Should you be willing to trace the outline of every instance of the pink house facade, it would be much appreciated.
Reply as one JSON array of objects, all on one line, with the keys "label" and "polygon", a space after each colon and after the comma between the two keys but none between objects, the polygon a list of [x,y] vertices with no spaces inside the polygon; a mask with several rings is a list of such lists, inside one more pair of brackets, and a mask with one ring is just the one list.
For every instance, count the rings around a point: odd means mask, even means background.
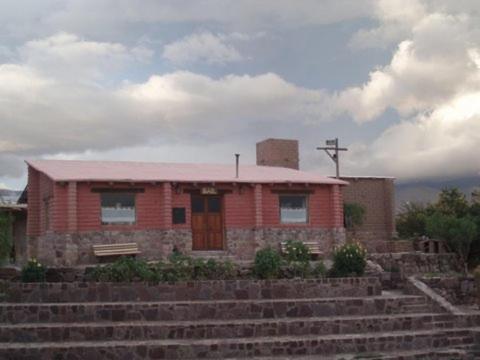
[{"label": "pink house facade", "polygon": [[335,245],[344,242],[342,188],[347,182],[289,168],[251,165],[240,166],[237,178],[235,165],[186,164],[43,160],[28,161],[28,182],[27,257],[34,257],[51,266],[69,266],[98,263],[92,249],[92,245],[134,242],[139,245],[140,257],[151,260],[165,258],[175,249],[185,254],[218,256],[238,261],[252,261],[257,250],[268,245],[279,247],[279,242],[291,239],[317,241],[327,254]]}]

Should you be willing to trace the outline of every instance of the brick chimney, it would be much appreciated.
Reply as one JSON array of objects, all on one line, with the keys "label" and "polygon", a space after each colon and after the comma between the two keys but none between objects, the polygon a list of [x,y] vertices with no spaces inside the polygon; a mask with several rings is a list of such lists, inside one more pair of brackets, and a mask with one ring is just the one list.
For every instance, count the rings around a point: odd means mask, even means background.
[{"label": "brick chimney", "polygon": [[257,165],[289,168],[299,170],[299,147],[298,140],[282,139],[276,139],[270,138],[257,143],[256,148]]}]

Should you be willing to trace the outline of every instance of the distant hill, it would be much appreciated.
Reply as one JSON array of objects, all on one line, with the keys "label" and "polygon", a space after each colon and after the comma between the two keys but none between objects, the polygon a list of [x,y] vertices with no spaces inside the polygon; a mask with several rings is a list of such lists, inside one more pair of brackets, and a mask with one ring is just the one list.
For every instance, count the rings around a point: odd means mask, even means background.
[{"label": "distant hill", "polygon": [[22,191],[5,189],[0,189],[0,204],[5,203],[9,204],[12,203],[16,203],[18,199],[22,193]]},{"label": "distant hill", "polygon": [[480,189],[480,176],[470,177],[445,180],[436,180],[402,183],[396,185],[396,207],[398,211],[405,202],[415,202],[428,203],[436,201],[441,190],[445,188],[454,187],[459,188],[467,197],[469,200],[473,190]]}]

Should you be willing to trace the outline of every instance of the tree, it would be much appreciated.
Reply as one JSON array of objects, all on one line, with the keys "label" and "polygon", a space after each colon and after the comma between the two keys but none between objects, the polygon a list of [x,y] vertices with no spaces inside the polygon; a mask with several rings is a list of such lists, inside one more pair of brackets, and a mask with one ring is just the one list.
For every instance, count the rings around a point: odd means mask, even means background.
[{"label": "tree", "polygon": [[345,227],[349,230],[354,230],[363,224],[365,213],[366,211],[363,205],[356,203],[344,203],[344,211]]},{"label": "tree", "polygon": [[462,217],[467,215],[469,209],[469,205],[464,194],[457,188],[445,188],[440,192],[438,201],[435,205],[436,210],[444,214],[458,217]]},{"label": "tree", "polygon": [[457,217],[453,215],[449,215],[439,212],[437,212],[427,218],[426,225],[426,229],[427,235],[433,238],[444,240],[450,248],[452,250],[458,255],[464,266],[465,274],[468,270],[468,261],[471,248],[472,242],[478,235],[477,226],[472,218],[468,217]]},{"label": "tree", "polygon": [[11,254],[13,244],[12,237],[12,228],[13,218],[11,214],[6,212],[0,212],[0,264],[1,264],[8,260]]},{"label": "tree", "polygon": [[426,234],[426,222],[428,217],[433,213],[433,209],[431,205],[427,206],[421,203],[409,202],[403,205],[400,212],[397,216],[396,221],[397,231],[400,237],[407,238],[424,235]]}]

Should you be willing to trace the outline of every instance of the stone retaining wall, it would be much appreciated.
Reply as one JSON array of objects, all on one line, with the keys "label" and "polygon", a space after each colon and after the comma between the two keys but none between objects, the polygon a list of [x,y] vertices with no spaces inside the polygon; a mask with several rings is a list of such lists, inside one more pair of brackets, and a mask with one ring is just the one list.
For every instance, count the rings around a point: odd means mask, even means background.
[{"label": "stone retaining wall", "polygon": [[[35,257],[43,264],[56,267],[81,265],[98,263],[98,259],[93,255],[92,245],[136,242],[141,252],[138,256],[148,260],[155,260],[164,259],[171,254],[174,247],[188,255],[195,254],[192,250],[192,234],[190,229],[173,229],[169,230],[103,231],[68,234],[49,233],[31,241],[30,257]],[[225,235],[224,251],[215,252],[216,256],[222,258],[229,258],[235,261],[252,261],[257,250],[268,245],[279,248],[279,242],[291,239],[296,240],[317,241],[326,254],[330,253],[334,245],[342,244],[345,240],[345,233],[343,228],[326,228],[298,227],[294,228],[286,227],[269,227],[257,229],[251,228],[246,229],[232,228],[226,228]]]},{"label": "stone retaining wall", "polygon": [[173,284],[77,282],[67,283],[22,283],[6,282],[0,283],[0,289],[4,294],[3,301],[10,302],[81,302],[110,301],[176,301],[205,300],[264,299],[295,298],[300,295],[305,298],[324,298],[344,296],[355,297],[381,295],[381,285],[378,278],[366,278],[353,278],[290,280],[228,280],[184,282]]},{"label": "stone retaining wall", "polygon": [[429,254],[417,252],[409,252],[407,253],[401,253],[369,254],[369,259],[378,264],[386,271],[400,273],[400,278],[404,278],[411,275],[430,273],[443,273],[460,272],[462,268],[455,254]]},{"label": "stone retaining wall", "polygon": [[420,279],[440,295],[455,305],[475,305],[477,302],[475,281],[473,277],[468,277],[460,276],[462,277],[449,276],[447,277],[424,277]]}]

